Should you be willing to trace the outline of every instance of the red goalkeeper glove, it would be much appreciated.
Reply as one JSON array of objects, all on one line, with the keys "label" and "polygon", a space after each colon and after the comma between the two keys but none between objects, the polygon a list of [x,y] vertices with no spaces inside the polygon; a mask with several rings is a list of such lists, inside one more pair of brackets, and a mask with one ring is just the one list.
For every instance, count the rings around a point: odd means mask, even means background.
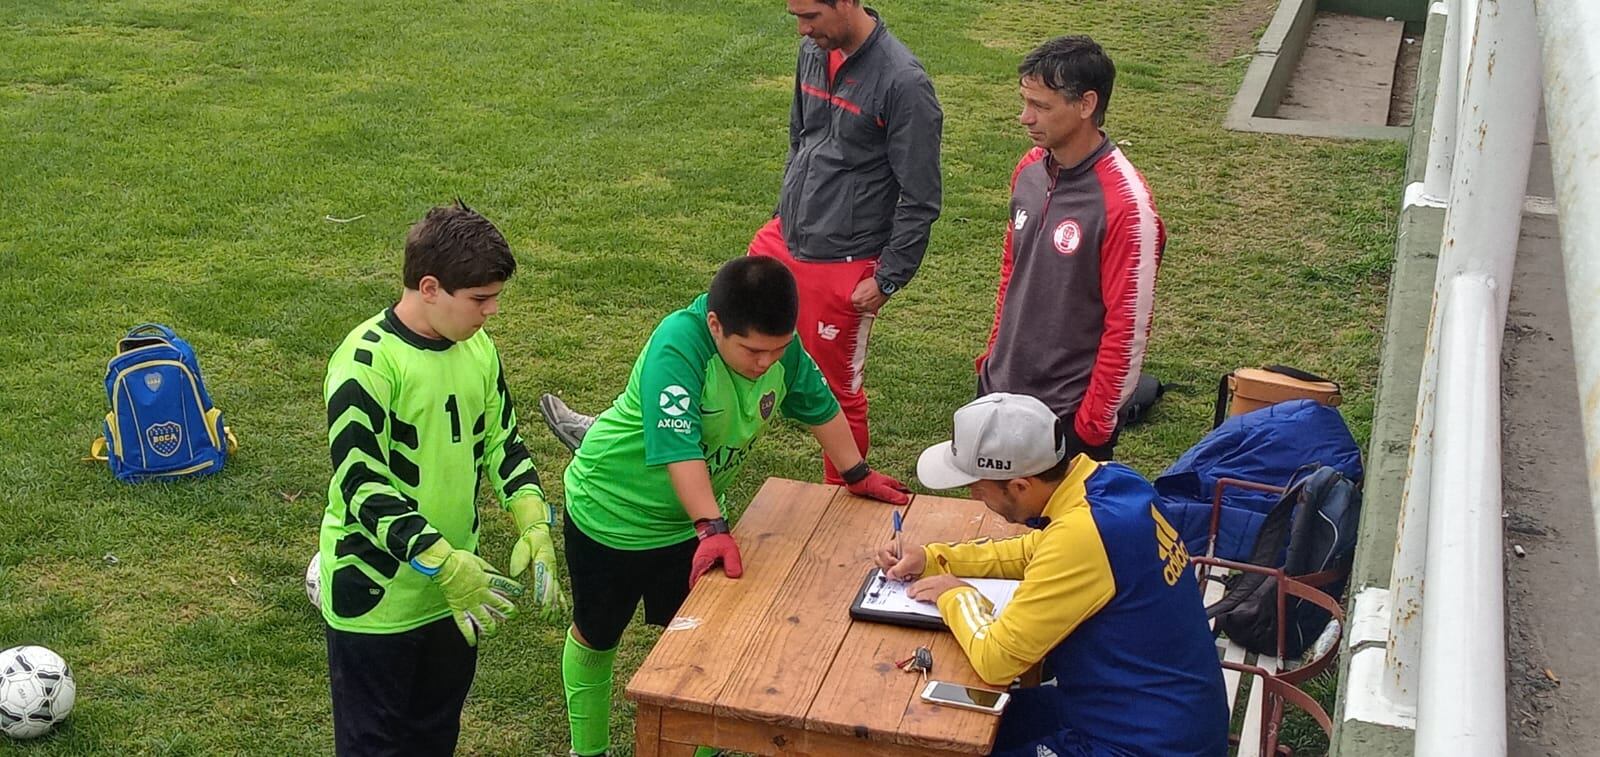
[{"label": "red goalkeeper glove", "polygon": [[898,480],[868,467],[867,462],[863,461],[855,467],[840,474],[846,482],[846,487],[852,494],[873,499],[893,505],[907,505],[910,501],[910,490]]},{"label": "red goalkeeper glove", "polygon": [[690,578],[691,589],[703,575],[720,563],[725,574],[730,578],[738,579],[742,574],[742,561],[737,545],[730,532],[727,522],[721,518],[715,519],[704,519],[696,523],[696,528],[700,541],[693,557]]}]

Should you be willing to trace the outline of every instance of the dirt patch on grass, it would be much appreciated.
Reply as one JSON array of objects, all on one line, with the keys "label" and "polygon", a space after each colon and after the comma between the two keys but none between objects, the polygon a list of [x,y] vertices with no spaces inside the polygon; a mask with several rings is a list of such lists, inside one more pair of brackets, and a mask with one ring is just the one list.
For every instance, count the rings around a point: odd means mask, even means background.
[{"label": "dirt patch on grass", "polygon": [[764,76],[757,78],[751,82],[751,88],[758,90],[774,91],[788,89],[793,87],[793,76]]},{"label": "dirt patch on grass", "polygon": [[1210,62],[1219,64],[1241,55],[1248,54],[1254,48],[1258,31],[1262,30],[1270,20],[1278,4],[1278,0],[1242,0],[1238,4],[1217,14],[1210,25],[1211,43],[1206,56]]},{"label": "dirt patch on grass", "polygon": [[1397,58],[1389,113],[1387,124],[1393,126],[1412,126],[1422,47],[1421,36],[1407,33],[1404,37]]}]

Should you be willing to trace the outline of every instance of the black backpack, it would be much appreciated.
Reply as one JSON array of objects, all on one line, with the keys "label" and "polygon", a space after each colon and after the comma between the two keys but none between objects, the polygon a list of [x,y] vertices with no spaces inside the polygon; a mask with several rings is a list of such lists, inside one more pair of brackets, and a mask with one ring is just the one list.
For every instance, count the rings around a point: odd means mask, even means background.
[{"label": "black backpack", "polygon": [[[1318,466],[1307,475],[1298,472],[1277,504],[1269,511],[1258,534],[1249,562],[1258,565],[1283,568],[1287,575],[1322,590],[1337,600],[1342,596],[1353,556],[1360,505],[1359,487],[1330,466]],[[1216,621],[1215,630],[1241,646],[1258,654],[1279,655],[1277,644],[1277,578],[1242,571],[1226,579],[1226,594],[1206,611]],[[1316,639],[1331,618],[1327,610],[1290,595],[1285,602],[1284,660],[1297,659]]]}]

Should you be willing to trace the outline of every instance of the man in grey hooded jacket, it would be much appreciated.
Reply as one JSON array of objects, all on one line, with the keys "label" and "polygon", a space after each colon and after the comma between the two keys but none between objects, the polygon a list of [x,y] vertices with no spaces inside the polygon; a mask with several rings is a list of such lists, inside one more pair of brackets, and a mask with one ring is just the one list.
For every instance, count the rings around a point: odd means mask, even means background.
[{"label": "man in grey hooded jacket", "polygon": [[[797,328],[803,346],[818,364],[840,403],[861,453],[868,451],[867,398],[862,386],[868,337],[875,315],[891,295],[910,283],[926,251],[930,227],[941,211],[942,191],[939,158],[943,115],[930,80],[918,59],[888,30],[879,15],[856,0],[786,0],[801,36],[790,117],[790,143],[777,213],[753,238],[749,254],[780,258],[793,272],[800,285],[801,307]],[[825,482],[841,483],[837,469],[825,458]]]}]

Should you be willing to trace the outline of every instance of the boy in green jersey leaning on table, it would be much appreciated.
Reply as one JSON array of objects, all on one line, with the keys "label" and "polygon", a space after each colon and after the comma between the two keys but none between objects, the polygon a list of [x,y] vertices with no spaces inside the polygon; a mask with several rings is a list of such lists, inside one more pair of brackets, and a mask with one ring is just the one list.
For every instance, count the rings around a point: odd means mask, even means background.
[{"label": "boy in green jersey leaning on table", "polygon": [[573,591],[574,624],[567,638],[562,665],[574,754],[586,757],[607,752],[615,647],[642,599],[647,623],[663,625],[674,616],[695,581],[719,562],[730,579],[743,574],[739,553],[721,508],[721,495],[735,479],[754,443],[780,415],[807,425],[826,455],[838,464],[851,493],[895,504],[908,503],[908,490],[895,479],[871,469],[859,453],[844,415],[814,362],[794,337],[798,300],[795,278],[778,260],[763,257],[744,257],[727,262],[716,274],[707,293],[662,320],[634,364],[626,389],[589,429],[566,472],[565,554]]},{"label": "boy in green jersey leaning on table", "polygon": [[517,265],[503,236],[487,219],[460,204],[434,208],[409,231],[405,246],[404,291],[398,303],[355,327],[329,359],[325,388],[333,472],[320,531],[321,584],[338,755],[451,755],[455,748],[463,704],[475,676],[476,645],[516,612],[512,600],[524,590],[478,555],[479,520],[475,501],[481,474],[486,474],[496,496],[513,515],[519,538],[510,556],[512,577],[532,567],[528,580],[534,603],[552,613],[561,607],[549,529],[554,519],[519,431],[496,346],[481,326],[498,311],[498,296]]}]

